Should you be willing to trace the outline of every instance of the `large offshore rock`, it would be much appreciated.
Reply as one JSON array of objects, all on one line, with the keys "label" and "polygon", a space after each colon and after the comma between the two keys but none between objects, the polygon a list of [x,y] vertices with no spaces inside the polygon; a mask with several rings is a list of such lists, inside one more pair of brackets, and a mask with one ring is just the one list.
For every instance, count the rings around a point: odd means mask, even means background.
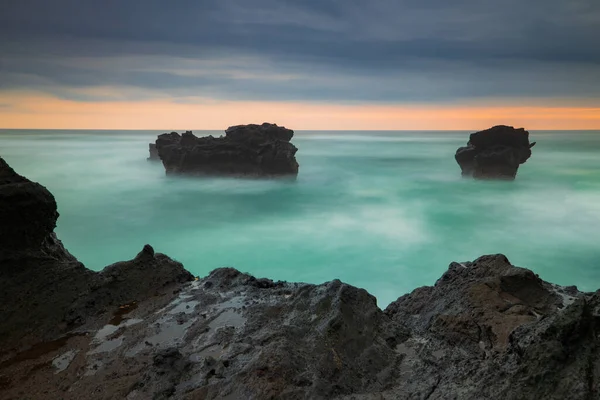
[{"label": "large offshore rock", "polygon": [[516,129],[512,127],[500,125],[489,129],[471,134],[470,139],[466,147],[461,147],[456,151],[455,158],[461,168],[463,176],[470,176],[480,179],[494,178],[499,179],[515,179],[519,166],[527,161],[531,155],[531,149],[536,143],[529,143],[529,132],[522,128]]},{"label": "large offshore rock", "polygon": [[293,136],[293,131],[273,124],[264,123],[260,125],[246,125],[234,126],[227,129],[225,136],[217,138],[210,136],[197,138],[190,130],[180,135],[175,132],[158,135],[155,145],[159,156],[163,163],[167,174],[217,175],[234,176],[269,177],[284,176],[296,176],[298,172],[298,164],[295,158],[297,148],[289,142]]}]

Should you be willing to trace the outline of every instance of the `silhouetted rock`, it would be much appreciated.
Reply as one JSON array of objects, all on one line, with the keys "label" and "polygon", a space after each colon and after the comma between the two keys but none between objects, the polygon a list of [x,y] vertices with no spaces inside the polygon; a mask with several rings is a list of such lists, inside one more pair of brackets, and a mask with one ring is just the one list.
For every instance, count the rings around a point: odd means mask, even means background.
[{"label": "silhouetted rock", "polygon": [[59,215],[54,197],[46,188],[19,175],[0,157],[0,321],[0,352],[18,343],[22,346],[34,342],[51,338],[82,323],[87,319],[108,308],[149,297],[169,286],[194,279],[179,263],[162,254],[155,254],[151,246],[145,246],[142,252],[133,260],[114,264],[97,273],[87,269],[68,252],[53,232]]},{"label": "silhouetted rock", "polygon": [[470,176],[481,179],[489,178],[506,179],[514,179],[520,164],[524,164],[531,155],[531,149],[536,143],[529,143],[529,132],[522,128],[516,129],[512,127],[502,125],[471,134],[467,146],[459,148],[456,153],[455,158],[461,168],[463,176]]},{"label": "silhouetted rock", "polygon": [[[514,267],[503,254],[487,255],[470,262],[453,262],[433,287],[421,287],[399,298],[382,311],[368,292],[335,280],[318,285],[257,279],[232,268],[219,268],[195,282],[180,264],[146,245],[133,260],[113,264],[99,273],[89,271],[66,252],[51,231],[56,219],[53,197],[43,187],[15,174],[0,158],[0,199],[17,214],[36,202],[41,209],[37,222],[21,216],[4,225],[0,270],[0,388],[3,398],[120,399],[343,399],[350,400],[409,399],[514,400],[529,399],[584,400],[600,398],[600,293],[581,293],[574,287],[563,287],[545,282],[530,270]],[[20,221],[39,226],[47,236],[40,242],[33,230],[13,224]],[[25,238],[25,244],[13,250],[5,246],[14,242],[13,238]]]},{"label": "silhouetted rock", "polygon": [[156,148],[166,170],[166,174],[186,174],[265,177],[288,176],[295,176],[298,172],[298,164],[295,158],[297,148],[289,142],[293,136],[293,131],[273,124],[265,123],[261,125],[246,125],[234,126],[227,129],[225,136],[217,138],[210,136],[198,138],[189,130],[181,135],[175,132],[158,135],[156,142]]},{"label": "silhouetted rock", "polygon": [[40,249],[43,242],[53,231],[58,217],[57,206],[53,196],[46,188],[19,175],[0,157],[0,259],[7,256],[6,252],[22,251],[30,249]]}]

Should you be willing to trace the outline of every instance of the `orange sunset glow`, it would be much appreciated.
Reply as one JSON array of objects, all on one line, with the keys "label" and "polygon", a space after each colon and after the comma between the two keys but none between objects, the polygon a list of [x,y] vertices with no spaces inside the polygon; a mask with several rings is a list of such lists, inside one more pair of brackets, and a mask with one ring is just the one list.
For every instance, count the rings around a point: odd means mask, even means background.
[{"label": "orange sunset glow", "polygon": [[18,129],[223,129],[230,125],[254,122],[272,121],[299,130],[465,130],[505,123],[535,130],[600,129],[600,108],[593,107],[460,105],[343,105],[296,102],[229,101],[199,100],[197,104],[179,104],[167,99],[130,102],[117,101],[107,102],[80,102],[39,95],[0,96],[0,104],[9,105],[0,108],[0,127]]}]

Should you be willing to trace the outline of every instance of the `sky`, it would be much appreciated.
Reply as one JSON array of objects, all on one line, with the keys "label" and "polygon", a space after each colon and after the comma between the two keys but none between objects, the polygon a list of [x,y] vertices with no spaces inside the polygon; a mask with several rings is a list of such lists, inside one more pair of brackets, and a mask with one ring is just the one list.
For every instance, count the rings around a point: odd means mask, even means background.
[{"label": "sky", "polygon": [[213,0],[1,0],[0,5],[0,128],[119,129],[222,129],[236,124],[272,122],[294,129],[482,129],[498,124],[522,126],[528,129],[600,129],[600,9],[599,0]]}]

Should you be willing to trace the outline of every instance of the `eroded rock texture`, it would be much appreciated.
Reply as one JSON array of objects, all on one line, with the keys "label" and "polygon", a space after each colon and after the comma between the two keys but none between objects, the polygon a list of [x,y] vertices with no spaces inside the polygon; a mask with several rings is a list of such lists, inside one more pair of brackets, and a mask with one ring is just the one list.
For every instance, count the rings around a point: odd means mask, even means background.
[{"label": "eroded rock texture", "polygon": [[489,129],[471,134],[470,139],[466,147],[461,147],[456,151],[455,158],[461,168],[463,176],[470,176],[480,179],[515,179],[519,166],[527,161],[531,155],[531,149],[536,143],[529,143],[529,132],[522,128],[516,129],[512,127],[500,125]]},{"label": "eroded rock texture", "polygon": [[159,157],[162,161],[167,174],[217,175],[234,176],[260,177],[296,176],[298,172],[298,164],[295,158],[296,148],[290,141],[293,136],[293,131],[273,124],[264,123],[260,125],[248,125],[232,126],[225,131],[226,135],[218,138],[211,136],[197,138],[190,130],[180,135],[175,132],[158,135],[155,145]]}]

